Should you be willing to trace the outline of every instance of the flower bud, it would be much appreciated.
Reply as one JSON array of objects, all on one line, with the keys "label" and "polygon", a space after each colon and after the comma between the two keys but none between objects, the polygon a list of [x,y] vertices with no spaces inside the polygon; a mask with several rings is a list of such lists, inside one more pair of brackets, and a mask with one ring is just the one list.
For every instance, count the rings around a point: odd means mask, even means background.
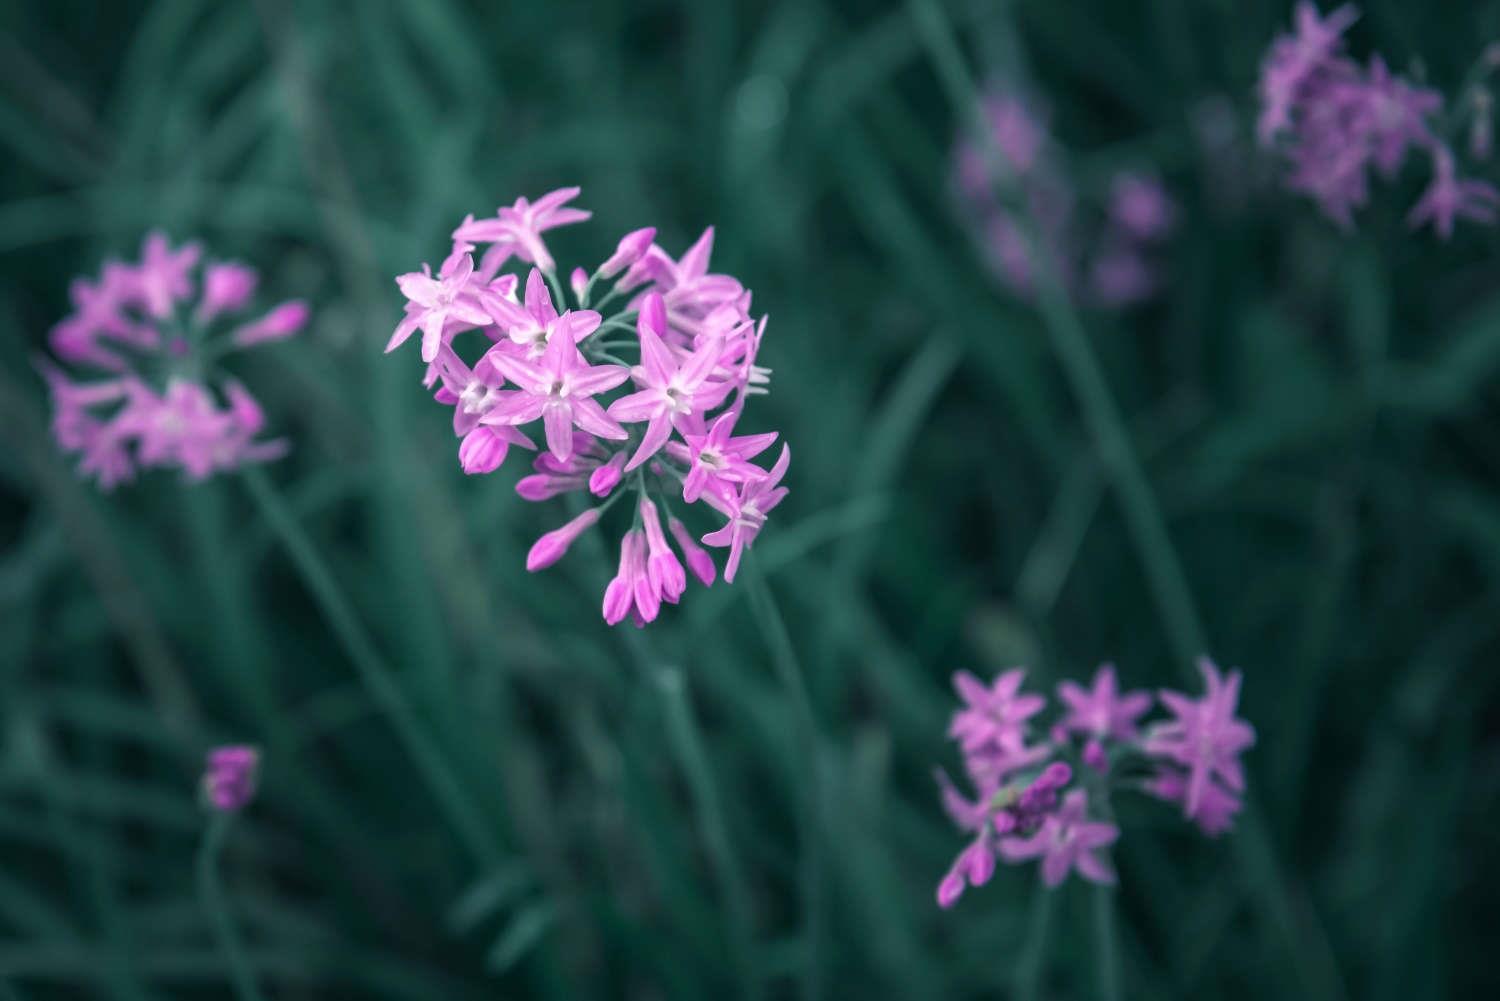
[{"label": "flower bud", "polygon": [[585,531],[597,523],[600,516],[600,508],[590,508],[564,525],[541,536],[533,545],[528,553],[526,566],[529,571],[534,572],[552,565],[565,555],[572,543]]},{"label": "flower bud", "polygon": [[630,232],[621,239],[614,253],[600,266],[599,273],[602,278],[611,278],[637,262],[650,248],[656,232],[655,227],[647,227]]}]

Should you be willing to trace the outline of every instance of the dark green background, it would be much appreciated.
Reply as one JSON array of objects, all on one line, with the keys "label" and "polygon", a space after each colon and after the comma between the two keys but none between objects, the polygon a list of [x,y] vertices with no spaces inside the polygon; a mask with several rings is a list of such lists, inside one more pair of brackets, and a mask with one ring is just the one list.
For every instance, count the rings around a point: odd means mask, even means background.
[{"label": "dark green background", "polygon": [[[1496,646],[1500,631],[1500,290],[1493,231],[1467,227],[1447,246],[1402,224],[1423,172],[1378,185],[1357,233],[1341,234],[1275,184],[1275,165],[1248,145],[1256,67],[1288,4],[1176,0],[946,4],[974,75],[1031,81],[1086,193],[1117,167],[1154,165],[1183,209],[1159,302],[1124,315],[1083,314],[1083,341],[993,287],[950,201],[949,152],[958,117],[908,8],[814,0],[484,4],[407,0],[251,4],[171,0],[154,4],[10,3],[0,24],[0,999],[226,997],[224,969],[194,891],[199,756],[211,740],[267,744],[263,794],[230,834],[224,878],[266,992],[276,998],[699,998],[744,995],[882,998],[1009,996],[1024,957],[1041,955],[1044,997],[1096,996],[1095,896],[1081,884],[1060,891],[1047,940],[1034,950],[1035,871],[1011,869],[943,914],[931,894],[961,841],[940,811],[930,769],[958,763],[944,740],[951,670],[1027,664],[1043,689],[1112,658],[1132,686],[1181,685],[1191,644],[1244,671],[1254,817],[1218,843],[1194,835],[1165,807],[1123,802],[1117,925],[1126,998],[1470,998],[1496,994]],[[566,264],[598,262],[624,230],[654,223],[673,252],[715,223],[715,264],[754,288],[775,389],[746,419],[792,443],[791,491],[754,552],[781,606],[823,736],[810,753],[773,665],[784,653],[744,582],[690,595],[645,634],[605,628],[596,611],[609,559],[587,546],[544,575],[523,572],[525,548],[563,512],[513,495],[520,458],[485,479],[461,476],[446,414],[420,390],[415,349],[379,354],[402,305],[391,277],[443,256],[458,218],[576,182],[596,221],[548,237]],[[494,858],[476,863],[443,820],[237,476],[188,490],[164,473],[105,498],[75,479],[47,437],[45,399],[29,358],[67,307],[66,283],[157,226],[263,267],[266,298],[305,295],[316,311],[306,335],[235,364],[296,450],[269,472],[347,590],[486,826]],[[1350,42],[1451,91],[1500,26],[1495,3],[1400,4],[1370,3]],[[1097,361],[1119,414],[1084,410],[1055,348],[1071,342]],[[1163,541],[1129,511],[1130,466],[1108,442],[1129,443],[1169,532]],[[1235,125],[1226,145],[1205,149],[1200,124],[1217,106]],[[796,822],[809,792],[818,801],[812,853]]]}]

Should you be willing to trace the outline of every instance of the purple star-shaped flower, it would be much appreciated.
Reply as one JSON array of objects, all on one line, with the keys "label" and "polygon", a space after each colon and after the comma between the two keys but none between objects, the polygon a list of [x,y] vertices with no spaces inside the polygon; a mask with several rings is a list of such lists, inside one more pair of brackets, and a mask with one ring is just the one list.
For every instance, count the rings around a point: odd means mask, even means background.
[{"label": "purple star-shaped flower", "polygon": [[520,387],[519,391],[505,393],[480,420],[485,425],[522,425],[542,417],[549,451],[559,460],[567,460],[574,452],[573,426],[598,437],[620,440],[628,438],[627,432],[591,397],[620,385],[629,375],[628,368],[618,365],[589,366],[577,349],[572,328],[573,312],[563,314],[542,358],[534,362],[506,354],[492,347],[487,356],[497,371]]},{"label": "purple star-shaped flower", "polygon": [[1005,837],[1000,839],[998,849],[1000,856],[1011,863],[1040,857],[1043,882],[1049,887],[1056,887],[1075,869],[1086,880],[1107,885],[1115,881],[1114,870],[1101,852],[1119,837],[1119,828],[1111,823],[1089,820],[1087,816],[1087,793],[1082,789],[1074,789],[1065,796],[1059,810],[1043,819],[1038,830],[1029,837]]},{"label": "purple star-shaped flower", "polygon": [[1249,724],[1235,716],[1241,681],[1241,674],[1235,670],[1223,677],[1212,661],[1205,657],[1198,662],[1206,688],[1203,698],[1195,700],[1180,692],[1164,690],[1159,693],[1162,703],[1176,716],[1175,720],[1152,727],[1142,746],[1147,754],[1159,756],[1186,769],[1188,773],[1183,800],[1185,813],[1189,818],[1198,816],[1211,782],[1217,780],[1232,792],[1244,790],[1244,773],[1238,756],[1255,742],[1255,731]]},{"label": "purple star-shaped flower", "polygon": [[1098,739],[1133,740],[1138,736],[1136,720],[1151,707],[1151,696],[1145,691],[1119,692],[1114,664],[1104,664],[1097,670],[1090,689],[1086,690],[1071,681],[1063,681],[1058,686],[1058,697],[1068,706],[1068,712],[1061,724],[1064,728]]}]

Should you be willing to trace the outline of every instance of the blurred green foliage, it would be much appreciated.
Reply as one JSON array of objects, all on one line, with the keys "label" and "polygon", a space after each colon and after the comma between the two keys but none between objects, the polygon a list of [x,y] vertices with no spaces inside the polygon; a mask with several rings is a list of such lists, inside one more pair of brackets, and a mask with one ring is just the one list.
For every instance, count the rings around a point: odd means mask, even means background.
[{"label": "blurred green foliage", "polygon": [[[227,838],[223,884],[268,997],[407,998],[997,997],[1038,986],[1043,997],[1094,997],[1098,954],[1090,888],[1063,889],[1038,941],[1034,873],[1013,869],[945,915],[932,890],[961,841],[939,809],[930,768],[956,764],[944,740],[950,670],[1027,663],[1041,688],[1112,658],[1132,685],[1180,684],[1182,660],[1117,475],[1054,353],[1055,329],[995,289],[951,202],[948,156],[957,116],[913,9],[831,1],[465,3],[443,0],[60,2],[0,10],[0,443],[0,999],[225,997],[226,965],[199,904],[191,859],[205,827],[194,784],[210,741],[256,741],[268,749],[262,796]],[[1493,997],[1499,750],[1494,660],[1500,635],[1500,301],[1495,232],[1469,228],[1446,246],[1402,226],[1404,177],[1345,235],[1274,185],[1274,169],[1247,142],[1256,62],[1290,14],[1286,3],[1021,0],[945,5],[963,57],[977,78],[1023,81],[1044,98],[1077,177],[1151,164],[1185,208],[1159,302],[1124,315],[1085,314],[1083,331],[1165,523],[1187,586],[1185,613],[1222,663],[1244,668],[1256,816],[1231,838],[1209,843],[1156,805],[1126,806],[1116,924],[1125,997]],[[517,461],[484,479],[461,476],[446,415],[424,396],[413,354],[380,355],[401,303],[390,276],[442,257],[458,218],[574,182],[596,221],[548,236],[560,260],[599,261],[624,229],[655,223],[670,250],[717,225],[716,264],[744,278],[771,319],[764,355],[776,379],[749,419],[793,444],[792,491],[754,553],[786,622],[783,644],[752,579],[691,595],[647,632],[606,629],[596,611],[607,560],[585,548],[545,575],[524,573],[524,550],[560,513],[514,496]],[[307,296],[316,308],[310,333],[240,368],[296,451],[269,471],[376,639],[491,839],[475,854],[446,823],[237,476],[188,490],[162,474],[105,498],[74,478],[47,438],[45,400],[29,361],[67,305],[66,284],[157,225],[264,268],[267,294]],[[1377,2],[1353,31],[1356,43],[1451,89],[1500,27],[1500,5]],[[808,676],[814,739],[776,672],[790,656]]]}]

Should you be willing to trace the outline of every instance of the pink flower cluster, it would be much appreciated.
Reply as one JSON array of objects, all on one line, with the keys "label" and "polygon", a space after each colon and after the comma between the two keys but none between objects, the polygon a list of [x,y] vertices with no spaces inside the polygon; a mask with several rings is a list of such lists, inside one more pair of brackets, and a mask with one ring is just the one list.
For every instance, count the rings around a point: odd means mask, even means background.
[{"label": "pink flower cluster", "polygon": [[[1036,283],[1032,252],[1043,255],[1066,291],[1099,308],[1124,308],[1150,299],[1159,288],[1159,269],[1152,254],[1174,229],[1178,209],[1159,180],[1148,172],[1120,171],[1113,176],[1101,205],[1086,212],[1080,205],[1081,197],[1062,166],[1062,156],[1033,105],[1014,93],[995,92],[984,100],[983,111],[991,139],[961,136],[955,151],[957,184],[966,214],[974,213],[997,277],[1016,295],[1029,299]],[[1018,209],[1024,210],[1037,246],[1029,251]],[[1000,165],[992,160],[998,151]]]},{"label": "pink flower cluster", "polygon": [[1005,670],[988,687],[968,672],[958,671],[952,680],[964,706],[954,713],[948,733],[959,745],[976,798],[967,799],[940,769],[938,776],[944,805],[958,827],[974,836],[939,884],[936,897],[943,908],[951,907],[967,887],[988,883],[999,860],[1015,863],[1039,858],[1044,884],[1057,887],[1073,871],[1091,882],[1110,883],[1116,877],[1105,851],[1120,835],[1109,815],[1112,790],[1135,788],[1182,807],[1184,816],[1212,837],[1230,829],[1246,783],[1238,756],[1254,743],[1254,730],[1236,715],[1241,676],[1233,670],[1226,677],[1206,658],[1199,662],[1206,689],[1200,700],[1171,690],[1158,693],[1173,717],[1141,728],[1139,721],[1152,707],[1152,697],[1144,691],[1120,691],[1113,665],[1100,666],[1089,689],[1065,680],[1056,691],[1065,711],[1043,740],[1033,741],[1032,720],[1046,708],[1046,697],[1022,691],[1024,669]]},{"label": "pink flower cluster", "polygon": [[1412,228],[1430,224],[1442,239],[1450,238],[1458,218],[1488,225],[1500,218],[1500,192],[1488,183],[1460,177],[1454,152],[1440,137],[1434,123],[1445,105],[1441,94],[1392,73],[1379,55],[1372,56],[1366,67],[1342,55],[1343,33],[1359,18],[1355,6],[1345,4],[1322,18],[1314,4],[1305,0],[1296,7],[1294,32],[1275,38],[1262,63],[1259,85],[1261,108],[1257,127],[1258,139],[1264,147],[1280,146],[1288,161],[1287,187],[1313,199],[1327,217],[1343,228],[1353,227],[1353,213],[1368,203],[1370,172],[1393,180],[1413,150],[1425,154],[1431,164],[1431,180],[1407,217]]},{"label": "pink flower cluster", "polygon": [[[564,291],[542,233],[590,218],[590,213],[570,206],[580,189],[570,187],[499,209],[494,219],[467,218],[453,233],[452,251],[434,275],[429,267],[397,277],[408,304],[386,350],[393,350],[420,330],[425,380],[439,402],[452,408],[460,465],[469,474],[489,473],[501,466],[511,447],[539,450],[524,428],[540,421],[540,451],[515,489],[532,502],[572,493],[603,500],[537,540],[527,558],[529,571],[550,566],[622,496],[632,497],[630,523],[620,541],[618,573],[605,590],[602,615],[612,625],[629,618],[639,627],[682,598],[689,571],[708,587],[718,568],[703,546],[728,548],[723,578],[733,581],[743,555],[788,490],[781,484],[790,460],[786,445],[769,470],[751,461],[774,443],[777,434],[734,434],[748,397],[766,392],[770,372],[756,364],[766,319],[750,315],[751,295],[735,277],[710,272],[712,228],[676,260],[654,242],[654,228],[625,234],[612,254],[592,272],[574,268]],[[701,501],[725,520],[720,528],[696,539],[674,511],[677,500],[688,506]],[[522,273],[501,273],[512,259],[525,266]]]},{"label": "pink flower cluster", "polygon": [[288,301],[255,318],[243,318],[258,284],[258,272],[242,264],[220,260],[202,265],[202,248],[194,242],[173,249],[164,233],[154,232],[145,238],[138,263],[106,262],[99,279],[76,278],[69,289],[74,311],[50,331],[52,354],[68,365],[95,370],[92,381],[78,381],[60,365],[45,359],[38,363],[52,393],[54,436],[63,451],[80,455],[79,471],[107,490],[134,477],[137,468],[177,467],[192,481],[251,462],[273,459],[285,453],[285,442],[256,440],[267,422],[259,404],[238,381],[224,380],[221,400],[208,381],[215,361],[226,352],[287,338],[303,328],[309,313],[303,302]]}]

